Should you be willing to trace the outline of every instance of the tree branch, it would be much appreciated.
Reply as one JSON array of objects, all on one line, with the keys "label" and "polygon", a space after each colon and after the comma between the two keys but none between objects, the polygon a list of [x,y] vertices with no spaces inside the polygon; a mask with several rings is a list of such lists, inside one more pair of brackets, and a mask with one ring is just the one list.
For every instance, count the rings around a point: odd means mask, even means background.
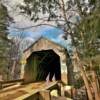
[{"label": "tree branch", "polygon": [[38,24],[36,25],[30,26],[22,28],[14,27],[13,28],[21,30],[29,29],[34,27],[43,26],[43,25],[46,26],[44,25],[53,27],[58,28],[57,26],[50,24]]}]

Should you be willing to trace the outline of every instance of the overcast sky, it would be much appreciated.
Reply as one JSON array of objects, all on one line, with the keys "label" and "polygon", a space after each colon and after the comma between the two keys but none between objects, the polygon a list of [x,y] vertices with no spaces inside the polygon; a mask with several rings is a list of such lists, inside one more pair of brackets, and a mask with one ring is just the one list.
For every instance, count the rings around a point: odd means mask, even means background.
[{"label": "overcast sky", "polygon": [[[22,3],[23,0],[2,0],[5,1],[6,4],[8,8],[9,15],[14,18],[15,23],[10,25],[10,33],[14,34],[18,34],[16,32],[12,30],[14,26],[15,27],[21,27],[19,28],[31,26],[35,24],[35,23],[32,22],[34,21],[30,21],[28,16],[21,15],[19,12],[20,12],[20,8],[19,10],[17,6],[16,8],[16,5],[21,4],[23,4],[23,1]],[[45,29],[46,31],[46,32],[50,33],[50,29],[50,28],[47,27],[49,26],[42,28],[40,26],[40,29],[35,28],[34,30],[34,28],[26,30],[25,29],[26,34],[25,32],[26,36],[28,34],[29,38],[27,38],[27,40],[31,40],[33,42],[35,40],[37,40],[35,39],[39,37],[43,34],[45,33],[43,33]],[[57,36],[55,39],[52,35],[52,38],[51,37],[52,40],[57,42],[58,40],[58,43],[63,43],[61,44],[66,45],[65,42],[69,44],[70,42],[71,44],[70,37],[69,40],[66,42],[65,40],[64,42],[61,36]],[[56,33],[58,33],[59,30],[56,31],[55,29],[51,29],[52,30],[51,32]],[[25,43],[25,47],[26,45],[25,41],[21,43],[23,44],[24,43]],[[24,30],[18,30],[19,32]],[[47,35],[49,38],[51,35]],[[23,46],[21,44],[21,46],[22,48]],[[31,33],[29,33],[30,31]],[[30,37],[29,35],[30,34]]]},{"label": "overcast sky", "polygon": [[25,27],[33,25],[33,22],[29,20],[29,17],[24,15],[21,15],[19,11],[21,11],[17,8],[19,7],[15,7],[19,4],[23,4],[23,1],[22,3],[23,0],[3,0],[3,2],[7,5],[9,14],[12,18],[13,16],[13,18],[15,22],[15,23],[10,26],[23,27]]}]

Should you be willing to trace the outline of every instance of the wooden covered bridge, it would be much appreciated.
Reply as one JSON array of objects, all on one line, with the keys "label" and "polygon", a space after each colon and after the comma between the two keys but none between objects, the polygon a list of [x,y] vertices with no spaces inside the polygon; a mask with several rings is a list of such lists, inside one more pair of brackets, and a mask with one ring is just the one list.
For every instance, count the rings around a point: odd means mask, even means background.
[{"label": "wooden covered bridge", "polygon": [[[24,51],[21,62],[21,69],[20,80],[11,81],[7,82],[0,82],[1,84],[0,96],[0,100],[51,100],[51,95],[50,95],[52,90],[57,90],[56,96],[57,95],[61,95],[62,93],[64,97],[64,88],[63,90],[64,85],[67,85],[67,68],[66,64],[67,58],[65,52],[66,54],[66,49],[61,45],[57,43],[55,43],[51,40],[47,40],[49,39],[42,37],[38,40],[28,48]],[[71,90],[70,91],[71,93]]]}]

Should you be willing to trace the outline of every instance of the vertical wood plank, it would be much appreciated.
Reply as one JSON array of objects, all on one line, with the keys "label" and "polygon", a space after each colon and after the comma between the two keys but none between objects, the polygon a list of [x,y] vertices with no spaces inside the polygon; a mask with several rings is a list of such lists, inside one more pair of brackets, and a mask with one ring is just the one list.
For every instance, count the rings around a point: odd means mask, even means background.
[{"label": "vertical wood plank", "polygon": [[39,95],[39,100],[51,100],[50,94],[50,90],[44,90],[39,92],[40,96]]}]

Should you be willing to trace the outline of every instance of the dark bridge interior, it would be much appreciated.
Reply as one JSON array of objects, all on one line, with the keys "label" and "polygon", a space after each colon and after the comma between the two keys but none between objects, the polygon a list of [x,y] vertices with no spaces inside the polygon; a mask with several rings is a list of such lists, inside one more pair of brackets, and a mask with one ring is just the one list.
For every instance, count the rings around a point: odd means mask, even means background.
[{"label": "dark bridge interior", "polygon": [[53,77],[55,74],[55,79],[57,80],[61,80],[61,74],[60,61],[60,57],[52,50],[42,50],[44,51],[40,51],[34,52],[32,53],[27,60],[27,64],[25,68],[25,77],[26,81],[35,81],[33,82],[40,81],[45,81],[48,75],[49,75],[49,79],[51,82]]}]

